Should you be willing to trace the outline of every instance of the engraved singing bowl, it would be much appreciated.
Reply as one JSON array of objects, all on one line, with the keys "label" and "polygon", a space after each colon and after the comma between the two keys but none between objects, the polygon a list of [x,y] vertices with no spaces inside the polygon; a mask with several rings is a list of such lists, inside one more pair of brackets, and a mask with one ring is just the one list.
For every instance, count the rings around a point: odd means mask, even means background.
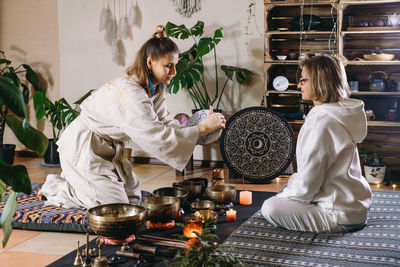
[{"label": "engraved singing bowl", "polygon": [[166,196],[153,196],[148,198],[147,198],[142,201],[141,205],[146,208],[146,216],[151,222],[156,223],[164,223],[178,218],[179,211],[180,207],[180,201],[178,197]]},{"label": "engraved singing bowl", "polygon": [[202,195],[202,191],[203,185],[201,182],[188,181],[185,181],[181,182],[174,182],[173,185],[174,187],[178,187],[186,189],[188,192],[188,198],[190,199],[194,199],[198,198]]},{"label": "engraved singing bowl", "polygon": [[207,221],[209,221],[214,224],[216,224],[218,220],[218,216],[217,212],[210,210],[199,210],[195,212],[194,215],[201,218],[203,224]]},{"label": "engraved singing bowl", "polygon": [[186,204],[188,196],[188,192],[186,189],[178,187],[162,187],[164,188],[160,188],[153,191],[153,195],[156,196],[167,196],[178,197],[180,200],[180,205],[183,206]]},{"label": "engraved singing bowl", "polygon": [[206,188],[208,187],[208,180],[207,178],[197,177],[195,178],[190,178],[183,180],[185,181],[198,182],[202,183],[202,192],[204,193]]},{"label": "engraved singing bowl", "polygon": [[214,202],[210,200],[201,200],[203,201],[193,202],[190,205],[190,206],[193,211],[204,210],[214,210],[215,206]]},{"label": "engraved singing bowl", "polygon": [[142,206],[133,204],[125,203],[114,203],[110,204],[107,204],[94,207],[89,209],[87,215],[90,228],[98,235],[106,237],[123,238],[128,236],[136,232],[143,224],[145,220],[146,213],[146,209]]},{"label": "engraved singing bowl", "polygon": [[228,185],[215,185],[206,189],[206,196],[210,199],[216,203],[229,203],[234,201],[236,197],[236,190],[234,186]]}]

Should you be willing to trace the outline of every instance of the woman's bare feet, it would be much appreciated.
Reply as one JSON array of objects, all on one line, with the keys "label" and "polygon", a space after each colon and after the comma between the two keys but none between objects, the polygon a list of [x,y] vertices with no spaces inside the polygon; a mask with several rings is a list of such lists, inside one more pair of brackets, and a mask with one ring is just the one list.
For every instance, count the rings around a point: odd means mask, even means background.
[{"label": "woman's bare feet", "polygon": [[39,191],[37,197],[38,195],[38,199],[41,200],[47,200],[47,199],[43,194],[41,191]]}]

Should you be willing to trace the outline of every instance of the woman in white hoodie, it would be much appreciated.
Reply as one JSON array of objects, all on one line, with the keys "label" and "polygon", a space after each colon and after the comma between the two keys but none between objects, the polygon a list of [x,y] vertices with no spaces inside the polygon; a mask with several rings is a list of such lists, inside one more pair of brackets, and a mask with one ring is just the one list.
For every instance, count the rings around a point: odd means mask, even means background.
[{"label": "woman in white hoodie", "polygon": [[297,163],[297,172],[291,176],[286,187],[277,195],[266,200],[262,207],[261,212],[266,219],[274,225],[293,230],[315,232],[347,232],[361,229],[365,226],[368,213],[372,200],[370,186],[362,175],[357,147],[357,143],[362,142],[367,132],[366,118],[362,101],[349,98],[350,93],[344,67],[338,59],[330,56],[319,56],[308,59],[301,63],[302,75],[298,85],[301,90],[303,100],[313,101],[314,106],[307,116],[298,136],[296,151]]}]

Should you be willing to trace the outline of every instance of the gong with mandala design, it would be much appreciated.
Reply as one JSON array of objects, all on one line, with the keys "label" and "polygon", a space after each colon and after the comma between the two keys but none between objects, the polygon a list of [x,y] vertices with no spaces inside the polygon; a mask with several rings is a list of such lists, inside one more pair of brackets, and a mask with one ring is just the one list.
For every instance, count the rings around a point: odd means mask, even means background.
[{"label": "gong with mandala design", "polygon": [[242,110],[234,114],[228,121],[220,139],[220,147],[223,158],[228,167],[245,179],[252,182],[261,183],[265,183],[275,178],[280,175],[287,169],[293,158],[295,150],[295,140],[292,128],[288,122],[275,111],[264,107],[251,107]]}]

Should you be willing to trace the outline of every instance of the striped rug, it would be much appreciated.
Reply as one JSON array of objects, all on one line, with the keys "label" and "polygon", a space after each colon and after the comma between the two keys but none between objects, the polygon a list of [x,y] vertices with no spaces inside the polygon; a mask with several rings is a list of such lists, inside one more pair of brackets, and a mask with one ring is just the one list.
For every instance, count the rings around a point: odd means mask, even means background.
[{"label": "striped rug", "polygon": [[275,228],[264,219],[259,211],[233,232],[221,246],[222,254],[231,253],[251,266],[317,266],[324,267],[343,266],[347,267],[356,266],[400,266],[400,192],[391,192],[373,191],[373,202],[368,219],[368,225],[362,230],[357,232],[341,234],[319,234],[291,231],[280,228]]}]

